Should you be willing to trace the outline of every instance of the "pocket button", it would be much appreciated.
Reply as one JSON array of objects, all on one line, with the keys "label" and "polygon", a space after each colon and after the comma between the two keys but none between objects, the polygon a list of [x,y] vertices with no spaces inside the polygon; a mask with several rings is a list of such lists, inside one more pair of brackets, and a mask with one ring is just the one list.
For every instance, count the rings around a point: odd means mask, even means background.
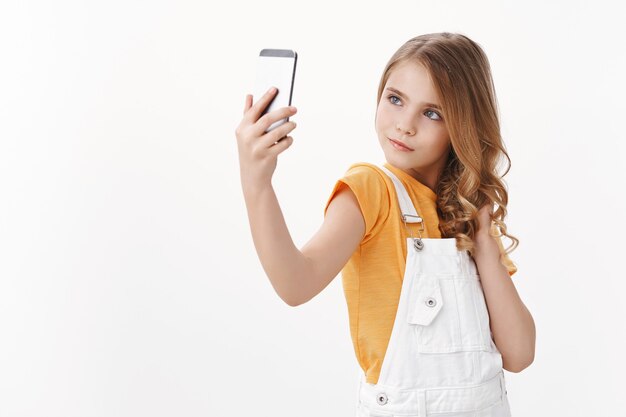
[{"label": "pocket button", "polygon": [[432,298],[433,297],[428,297],[425,302],[425,304],[429,307],[435,307],[437,303],[436,299]]},{"label": "pocket button", "polygon": [[385,393],[379,393],[377,396],[377,402],[379,405],[383,405],[387,403],[387,397]]}]

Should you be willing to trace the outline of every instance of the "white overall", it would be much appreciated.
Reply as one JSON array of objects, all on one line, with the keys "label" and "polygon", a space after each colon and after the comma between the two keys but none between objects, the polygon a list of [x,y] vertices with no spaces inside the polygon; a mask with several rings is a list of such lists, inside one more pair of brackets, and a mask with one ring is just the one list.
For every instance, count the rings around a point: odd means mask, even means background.
[{"label": "white overall", "polygon": [[[506,390],[501,355],[491,337],[488,312],[476,265],[467,250],[458,251],[455,238],[423,238],[407,237],[407,255],[405,272],[395,320],[377,384],[366,383],[364,372],[359,374],[357,417],[435,416],[448,417],[511,417]],[[398,178],[385,167],[381,167],[393,181],[405,224],[422,222],[405,188]]]}]

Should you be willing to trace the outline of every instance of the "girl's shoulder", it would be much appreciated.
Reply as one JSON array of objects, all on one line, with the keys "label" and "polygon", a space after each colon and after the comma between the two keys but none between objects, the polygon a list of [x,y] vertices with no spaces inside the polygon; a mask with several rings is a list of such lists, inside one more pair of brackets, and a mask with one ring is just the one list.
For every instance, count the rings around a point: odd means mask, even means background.
[{"label": "girl's shoulder", "polygon": [[351,164],[341,178],[337,180],[329,197],[324,208],[325,214],[330,203],[344,183],[353,193],[357,201],[365,222],[366,227],[364,243],[381,228],[389,216],[391,207],[391,199],[390,188],[393,188],[386,182],[391,180],[378,165],[367,162],[356,162]]},{"label": "girl's shoulder", "polygon": [[358,176],[363,177],[369,179],[373,181],[377,181],[382,184],[388,180],[388,175],[381,169],[382,165],[378,165],[373,163],[360,161],[351,164],[346,171],[345,175]]},{"label": "girl's shoulder", "polygon": [[380,165],[368,162],[359,161],[351,164],[340,179],[336,182],[341,182],[350,186],[355,194],[363,193],[365,194],[370,193],[372,197],[382,193],[387,195],[388,188],[387,180],[391,181],[382,169]]}]

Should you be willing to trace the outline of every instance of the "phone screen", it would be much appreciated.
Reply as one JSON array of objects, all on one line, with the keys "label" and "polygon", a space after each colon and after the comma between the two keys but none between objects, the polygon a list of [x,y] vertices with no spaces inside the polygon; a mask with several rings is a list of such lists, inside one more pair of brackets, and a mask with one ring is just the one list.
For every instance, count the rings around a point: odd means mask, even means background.
[{"label": "phone screen", "polygon": [[[262,49],[258,58],[257,65],[255,86],[253,94],[253,98],[254,102],[258,101],[269,89],[272,86],[277,87],[278,91],[270,105],[263,110],[262,115],[273,110],[291,105],[292,101],[293,88],[297,59],[297,54],[294,50],[280,49]],[[277,121],[268,127],[267,132],[272,130],[289,120],[288,117]]]}]

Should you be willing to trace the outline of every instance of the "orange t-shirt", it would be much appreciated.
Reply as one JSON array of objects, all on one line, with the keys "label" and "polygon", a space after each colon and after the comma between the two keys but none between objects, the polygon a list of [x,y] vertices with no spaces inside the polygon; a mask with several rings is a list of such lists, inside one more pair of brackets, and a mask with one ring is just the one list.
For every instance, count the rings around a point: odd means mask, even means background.
[{"label": "orange t-shirt", "polygon": [[[351,165],[343,177],[336,182],[324,209],[324,216],[341,183],[345,183],[355,194],[365,222],[365,234],[358,248],[341,271],[344,293],[347,301],[351,336],[359,365],[364,370],[367,382],[375,384],[378,380],[382,363],[392,331],[403,281],[407,254],[406,241],[409,236],[400,215],[400,208],[393,183],[387,174],[374,164],[359,162]],[[405,187],[417,212],[424,220],[424,229],[421,233],[422,238],[442,238],[438,228],[439,220],[436,208],[436,194],[429,188],[407,173],[386,162],[382,165],[396,175]],[[501,251],[501,261],[511,276],[518,270],[506,254],[500,238],[496,239]],[[414,238],[418,236],[419,223],[406,223]]]}]

